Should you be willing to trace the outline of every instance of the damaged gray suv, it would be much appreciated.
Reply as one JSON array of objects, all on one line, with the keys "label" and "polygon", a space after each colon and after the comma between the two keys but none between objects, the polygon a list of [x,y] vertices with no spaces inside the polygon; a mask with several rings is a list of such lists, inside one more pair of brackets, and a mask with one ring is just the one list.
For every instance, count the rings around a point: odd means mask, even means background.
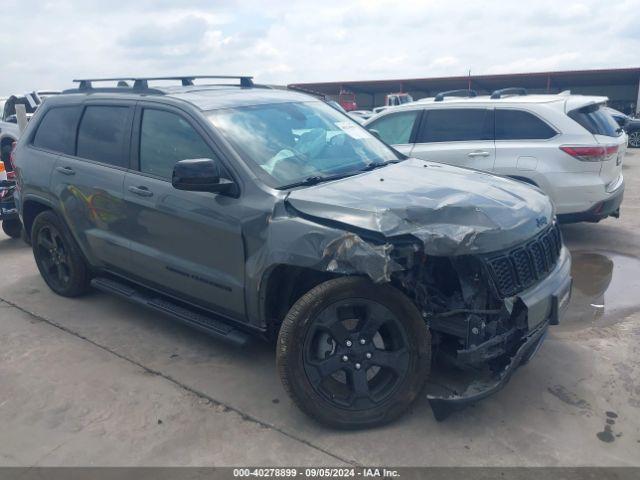
[{"label": "damaged gray suv", "polygon": [[199,85],[191,78],[178,77],[179,86],[150,87],[148,78],[119,79],[121,87],[95,87],[96,80],[81,80],[79,86],[47,101],[37,111],[17,145],[15,159],[19,211],[41,275],[55,293],[72,298],[93,286],[173,317],[215,337],[243,346],[252,335],[277,340],[276,362],[283,385],[300,409],[322,422],[342,429],[379,425],[400,416],[424,390],[425,383],[445,364],[452,384],[426,392],[437,418],[443,418],[455,407],[479,400],[502,387],[517,367],[527,362],[541,344],[549,325],[557,323],[568,302],[571,289],[570,256],[563,244],[550,200],[535,187],[482,172],[404,157],[339,111],[311,96],[254,85],[250,77],[211,77],[224,84]]}]

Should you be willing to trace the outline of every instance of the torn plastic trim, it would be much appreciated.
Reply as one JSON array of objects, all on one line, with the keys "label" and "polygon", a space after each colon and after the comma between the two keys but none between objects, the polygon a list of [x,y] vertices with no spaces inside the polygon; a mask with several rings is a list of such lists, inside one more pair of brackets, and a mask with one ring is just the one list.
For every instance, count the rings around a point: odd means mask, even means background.
[{"label": "torn plastic trim", "polygon": [[388,243],[380,245],[375,245],[367,242],[355,233],[346,233],[327,244],[323,252],[323,259],[326,263],[325,270],[332,273],[348,273],[353,271],[365,273],[376,283],[390,282],[392,272],[403,271],[403,267],[391,258],[390,253],[393,249],[393,245]]},{"label": "torn plastic trim", "polygon": [[521,364],[526,363],[537,351],[547,333],[550,322],[547,320],[535,330],[525,337],[524,341],[511,358],[508,364],[497,374],[487,381],[477,381],[470,384],[463,393],[446,396],[426,395],[432,409],[435,419],[441,421],[445,419],[452,413],[468,405],[476,402],[492,395],[503,388],[508,382],[513,374]]}]

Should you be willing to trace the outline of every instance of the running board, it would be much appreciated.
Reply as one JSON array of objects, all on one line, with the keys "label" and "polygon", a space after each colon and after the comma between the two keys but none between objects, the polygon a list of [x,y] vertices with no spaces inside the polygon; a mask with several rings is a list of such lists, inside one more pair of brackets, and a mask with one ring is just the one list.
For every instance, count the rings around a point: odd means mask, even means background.
[{"label": "running board", "polygon": [[177,304],[157,293],[148,291],[110,278],[98,277],[91,280],[92,287],[101,291],[117,295],[128,300],[172,317],[188,325],[233,345],[243,347],[249,342],[250,337],[245,333],[210,315],[205,315]]}]

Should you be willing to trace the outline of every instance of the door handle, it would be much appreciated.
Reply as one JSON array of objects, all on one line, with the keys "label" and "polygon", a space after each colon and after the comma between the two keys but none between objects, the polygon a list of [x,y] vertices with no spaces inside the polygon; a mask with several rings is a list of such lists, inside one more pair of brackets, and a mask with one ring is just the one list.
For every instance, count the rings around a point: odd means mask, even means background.
[{"label": "door handle", "polygon": [[145,197],[149,197],[153,196],[153,192],[148,189],[148,187],[144,186],[138,186],[140,187],[133,186],[129,186],[128,189],[130,192],[139,196]]},{"label": "door handle", "polygon": [[468,153],[468,157],[472,158],[479,157],[487,157],[491,154],[489,152],[485,151],[476,151]]},{"label": "door handle", "polygon": [[66,166],[63,167],[61,166],[57,167],[56,166],[56,171],[65,175],[66,175],[70,176],[75,175],[75,171],[70,167]]}]

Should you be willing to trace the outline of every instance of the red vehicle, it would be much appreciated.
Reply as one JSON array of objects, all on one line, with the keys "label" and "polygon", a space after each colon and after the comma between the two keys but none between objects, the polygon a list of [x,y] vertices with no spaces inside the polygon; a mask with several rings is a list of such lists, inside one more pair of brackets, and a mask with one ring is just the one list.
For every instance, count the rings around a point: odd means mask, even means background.
[{"label": "red vehicle", "polygon": [[347,112],[349,111],[356,110],[357,108],[356,98],[354,93],[346,90],[341,90],[338,98],[338,102]]}]

